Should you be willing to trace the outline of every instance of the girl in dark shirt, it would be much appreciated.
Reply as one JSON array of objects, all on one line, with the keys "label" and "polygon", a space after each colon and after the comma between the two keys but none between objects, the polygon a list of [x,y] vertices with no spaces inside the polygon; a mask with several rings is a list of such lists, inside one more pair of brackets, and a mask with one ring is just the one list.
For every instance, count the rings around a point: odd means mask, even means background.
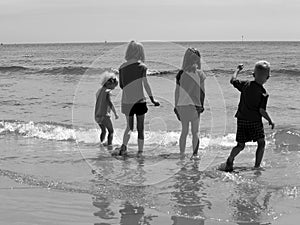
[{"label": "girl in dark shirt", "polygon": [[117,148],[115,152],[112,153],[115,155],[127,155],[127,147],[134,124],[134,115],[136,115],[137,123],[138,141],[138,155],[142,155],[144,144],[144,121],[145,115],[148,110],[146,103],[146,99],[144,93],[144,88],[154,106],[159,106],[159,102],[155,101],[152,95],[152,92],[146,76],[147,67],[144,63],[145,59],[144,49],[142,44],[134,41],[131,41],[128,46],[126,51],[125,58],[126,62],[121,65],[119,69],[119,76],[120,86],[122,90],[122,98],[121,109],[122,113],[126,116],[127,125],[124,132],[123,138],[123,142],[120,148]]}]

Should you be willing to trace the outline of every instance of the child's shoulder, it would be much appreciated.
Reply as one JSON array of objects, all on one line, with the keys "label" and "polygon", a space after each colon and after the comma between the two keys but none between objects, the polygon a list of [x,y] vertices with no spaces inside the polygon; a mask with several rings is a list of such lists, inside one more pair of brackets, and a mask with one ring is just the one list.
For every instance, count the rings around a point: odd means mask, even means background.
[{"label": "child's shoulder", "polygon": [[129,63],[125,62],[121,64],[119,68],[119,70],[120,70],[126,67],[127,66],[129,65],[127,64]]},{"label": "child's shoulder", "polygon": [[143,69],[147,69],[147,66],[144,62],[138,61],[138,67],[142,68]]},{"label": "child's shoulder", "polygon": [[249,85],[254,81],[242,79],[236,78],[233,79],[231,79],[231,83],[234,84],[234,83],[237,84]]},{"label": "child's shoulder", "polygon": [[140,67],[144,69],[148,69],[147,68],[146,64],[140,61],[136,61],[130,60],[125,62],[119,67],[119,71],[120,70],[126,67],[131,66],[135,66]]}]

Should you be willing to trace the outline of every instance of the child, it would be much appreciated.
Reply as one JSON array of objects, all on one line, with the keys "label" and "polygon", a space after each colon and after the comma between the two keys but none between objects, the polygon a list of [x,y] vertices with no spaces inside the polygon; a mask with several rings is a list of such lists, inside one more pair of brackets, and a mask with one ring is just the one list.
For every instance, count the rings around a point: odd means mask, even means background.
[{"label": "child", "polygon": [[174,110],[178,119],[180,120],[182,127],[181,133],[179,141],[180,148],[180,152],[183,156],[185,152],[186,143],[186,139],[188,134],[189,128],[189,123],[191,123],[192,138],[193,152],[192,158],[197,157],[199,145],[199,139],[198,135],[200,114],[204,111],[203,107],[205,94],[204,82],[206,78],[205,74],[201,70],[200,54],[198,50],[193,48],[188,48],[185,53],[183,60],[182,68],[179,72],[176,77],[175,102],[175,106]]},{"label": "child", "polygon": [[[101,83],[102,87],[97,91],[96,98],[97,98],[95,108],[95,120],[98,124],[101,129],[100,140],[101,144],[107,145],[108,147],[112,146],[113,135],[114,129],[113,131],[113,126],[110,117],[110,111],[112,110],[114,114],[116,119],[118,119],[118,115],[117,114],[114,106],[111,100],[111,96],[110,92],[118,85],[118,82],[114,73],[108,72],[104,72],[102,75],[102,81]],[[108,130],[107,143],[103,143],[106,133],[106,129]]]},{"label": "child", "polygon": [[234,73],[231,78],[230,83],[241,92],[239,105],[235,117],[237,117],[237,129],[236,138],[237,144],[232,150],[229,157],[225,163],[221,164],[220,169],[229,172],[233,171],[233,163],[234,159],[244,148],[246,142],[253,141],[257,142],[256,158],[255,163],[255,168],[259,168],[263,157],[265,146],[265,138],[263,125],[262,120],[263,116],[269,123],[269,124],[273,130],[275,125],[266,111],[267,100],[269,96],[263,86],[270,77],[270,64],[266,61],[258,61],[255,65],[253,76],[254,76],[254,81],[242,81],[237,78],[238,74],[244,68],[242,64],[239,65]]},{"label": "child", "polygon": [[144,143],[144,121],[145,115],[148,110],[146,103],[146,99],[144,93],[144,88],[154,106],[160,106],[159,102],[155,101],[152,95],[151,89],[146,76],[147,67],[144,63],[145,59],[144,49],[142,44],[134,41],[131,41],[128,46],[126,51],[125,58],[126,62],[121,65],[119,69],[119,75],[120,87],[122,90],[122,100],[121,109],[122,113],[126,116],[127,125],[124,132],[123,138],[123,142],[120,148],[117,148],[113,155],[127,155],[127,147],[134,124],[134,115],[136,115],[137,122],[138,142],[138,156],[142,155]]}]

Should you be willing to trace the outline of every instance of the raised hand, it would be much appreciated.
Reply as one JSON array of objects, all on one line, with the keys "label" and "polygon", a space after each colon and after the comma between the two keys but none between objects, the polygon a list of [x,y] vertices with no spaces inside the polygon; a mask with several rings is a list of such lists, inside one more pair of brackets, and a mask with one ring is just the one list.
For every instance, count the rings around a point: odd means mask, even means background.
[{"label": "raised hand", "polygon": [[237,68],[240,72],[244,67],[244,65],[243,64],[239,64],[237,67]]}]

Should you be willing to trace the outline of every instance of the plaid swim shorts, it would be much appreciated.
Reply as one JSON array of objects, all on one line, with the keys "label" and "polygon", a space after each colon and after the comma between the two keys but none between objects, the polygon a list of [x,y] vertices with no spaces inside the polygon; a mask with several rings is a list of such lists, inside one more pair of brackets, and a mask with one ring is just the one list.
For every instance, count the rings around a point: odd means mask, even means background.
[{"label": "plaid swim shorts", "polygon": [[256,141],[261,138],[263,138],[265,137],[264,133],[264,129],[262,121],[249,121],[238,119],[237,122],[237,126],[236,141],[240,143],[245,143],[251,141]]}]

